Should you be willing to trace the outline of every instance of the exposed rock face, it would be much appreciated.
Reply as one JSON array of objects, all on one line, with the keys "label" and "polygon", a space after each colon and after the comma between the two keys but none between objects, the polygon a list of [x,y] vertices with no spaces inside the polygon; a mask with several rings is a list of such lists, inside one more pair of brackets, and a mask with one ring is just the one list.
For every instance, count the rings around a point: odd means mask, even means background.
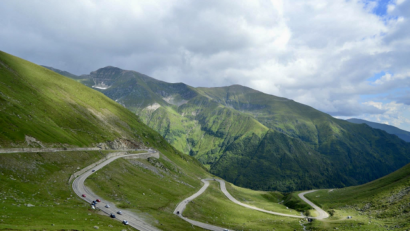
[{"label": "exposed rock face", "polygon": [[149,111],[154,111],[161,107],[161,105],[157,103],[155,103],[151,105],[146,107],[145,109]]},{"label": "exposed rock face", "polygon": [[37,140],[33,137],[25,135],[25,142],[26,142],[28,146],[32,146],[44,148],[43,144],[41,142]]},{"label": "exposed rock face", "polygon": [[111,149],[118,150],[135,149],[139,149],[146,148],[144,144],[129,140],[120,138],[113,141],[107,141],[106,144],[101,146],[102,149]]}]

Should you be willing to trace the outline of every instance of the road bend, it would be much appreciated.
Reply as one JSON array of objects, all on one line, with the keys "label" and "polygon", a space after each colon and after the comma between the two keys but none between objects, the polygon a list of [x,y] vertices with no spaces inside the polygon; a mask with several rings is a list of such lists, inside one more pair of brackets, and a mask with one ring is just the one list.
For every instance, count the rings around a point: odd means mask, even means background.
[{"label": "road bend", "polygon": [[[141,154],[129,154],[118,156],[113,157],[108,159],[85,172],[77,177],[73,182],[72,187],[75,193],[82,199],[91,204],[95,200],[98,198],[101,198],[84,185],[85,180],[92,174],[94,173],[93,170],[97,171],[113,161],[119,158],[129,157],[136,158],[143,158],[154,157],[159,158],[159,153],[143,153]],[[116,215],[115,219],[120,221],[127,220],[130,226],[142,231],[160,231],[156,228],[147,223],[141,218],[137,215],[129,211],[122,210],[122,215],[116,214],[120,209],[113,204],[102,201],[96,204],[96,208],[100,209],[100,210],[108,215],[112,214],[111,213]],[[109,203],[110,207],[108,209],[104,206]],[[84,194],[86,197],[81,196]]]},{"label": "road bend", "polygon": [[[237,200],[228,192],[226,188],[225,181],[218,179],[203,179],[201,180],[204,184],[203,187],[197,192],[191,196],[185,199],[180,203],[179,203],[173,213],[178,216],[182,219],[196,226],[209,230],[218,231],[222,231],[228,228],[225,228],[216,226],[189,219],[182,215],[188,203],[190,202],[199,196],[207,189],[209,185],[209,181],[218,181],[220,184],[220,189],[228,199],[237,204],[244,207],[262,212],[274,215],[297,218],[307,218],[306,216],[302,216],[287,214],[266,210],[242,203]],[[329,217],[327,213],[320,208],[304,197],[305,194],[310,193],[316,191],[314,190],[306,192],[300,193],[298,196],[303,200],[313,207],[320,215],[316,217],[308,217],[314,219],[323,219]]]},{"label": "road bend", "polygon": [[312,191],[303,192],[298,194],[299,197],[304,201],[314,208],[318,213],[318,216],[313,218],[318,219],[320,219],[318,220],[324,219],[329,217],[329,214],[322,209],[306,198],[305,199],[304,195],[310,193],[317,191],[318,190],[310,190]]}]

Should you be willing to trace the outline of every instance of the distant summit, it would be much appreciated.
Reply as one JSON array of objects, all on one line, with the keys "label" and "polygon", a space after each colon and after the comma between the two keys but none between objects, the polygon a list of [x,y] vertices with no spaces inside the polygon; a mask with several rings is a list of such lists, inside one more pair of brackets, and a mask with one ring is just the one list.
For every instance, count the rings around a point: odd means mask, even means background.
[{"label": "distant summit", "polygon": [[340,120],[306,105],[301,104],[289,99],[268,94],[240,85],[234,85],[222,87],[194,87],[181,83],[170,83],[158,80],[135,71],[124,70],[114,67],[105,67],[82,76],[80,82],[99,91],[139,116],[140,120],[158,132],[178,150],[197,159],[212,173],[237,185],[255,189],[289,191],[317,188],[336,188],[365,183],[386,175],[410,162],[410,145],[395,135],[361,124],[355,124],[344,120]]},{"label": "distant summit", "polygon": [[346,120],[352,123],[359,124],[366,124],[371,127],[374,128],[383,130],[390,134],[392,134],[397,136],[403,140],[407,142],[410,142],[410,132],[406,131],[390,125],[382,124],[368,121],[360,119],[359,119],[354,118]]},{"label": "distant summit", "polygon": [[64,76],[71,77],[69,78],[77,79],[81,78],[81,77],[66,71],[63,71],[52,67],[41,65],[41,66],[53,71]]}]

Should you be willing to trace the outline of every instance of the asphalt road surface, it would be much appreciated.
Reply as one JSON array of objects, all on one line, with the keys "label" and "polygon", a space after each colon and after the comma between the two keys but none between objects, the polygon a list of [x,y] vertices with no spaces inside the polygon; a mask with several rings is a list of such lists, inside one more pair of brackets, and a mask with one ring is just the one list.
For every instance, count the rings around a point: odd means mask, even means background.
[{"label": "asphalt road surface", "polygon": [[223,231],[227,228],[224,228],[193,220],[187,218],[182,216],[182,214],[188,203],[193,200],[200,195],[208,188],[209,184],[210,183],[206,180],[201,180],[204,184],[204,186],[197,192],[191,196],[185,199],[180,203],[178,205],[174,211],[174,214],[178,215],[180,218],[188,222],[193,225],[200,227],[204,229],[215,231]]},{"label": "asphalt road surface", "polygon": [[[81,198],[90,204],[90,208],[92,201],[102,198],[92,192],[89,188],[85,187],[84,182],[90,175],[94,173],[92,170],[95,170],[95,172],[102,168],[106,165],[119,158],[128,157],[133,157],[137,158],[140,156],[146,158],[150,156],[159,158],[159,153],[148,153],[148,154],[152,154],[147,156],[147,152],[140,154],[129,154],[120,156],[116,156],[109,159],[101,163],[93,168],[78,176],[73,182],[72,186],[75,193]],[[104,206],[108,203],[102,200],[102,201],[96,204],[96,208],[100,209],[100,210],[108,215],[112,214],[111,213],[116,215],[115,219],[120,221],[127,220],[130,226],[142,231],[160,231],[158,229],[145,222],[142,218],[139,217],[135,214],[129,211],[122,211],[122,215],[116,214],[120,209],[113,204],[109,203],[110,207],[109,209]],[[84,194],[86,197],[81,196]]]},{"label": "asphalt road surface", "polygon": [[310,201],[306,198],[304,196],[305,194],[310,193],[315,191],[317,190],[310,190],[312,191],[303,192],[298,194],[299,197],[314,208],[319,214],[315,219],[324,219],[329,217],[329,214],[327,213],[322,209]]},{"label": "asphalt road surface", "polygon": [[[209,181],[218,181],[220,184],[221,191],[233,202],[244,207],[275,215],[299,218],[307,218],[304,216],[300,216],[280,213],[266,210],[242,203],[237,200],[227,191],[225,181],[218,179],[202,179],[203,187],[197,192],[191,196],[185,199],[180,203],[178,205],[174,211],[174,213],[182,219],[195,226],[214,231],[223,231],[228,229],[189,219],[182,216],[182,214],[188,203],[196,198],[204,192],[209,187]],[[84,182],[90,175],[94,173],[93,170],[97,171],[118,158],[128,157],[143,158],[147,158],[151,156],[159,158],[159,153],[143,153],[141,154],[129,154],[112,157],[99,164],[80,175],[74,180],[72,186],[75,193],[81,198],[87,202],[90,203],[100,197],[91,191],[89,188],[85,187]],[[159,229],[150,225],[137,215],[129,211],[122,211],[122,215],[116,214],[120,210],[114,204],[108,203],[111,208],[106,208],[105,206],[108,202],[100,201],[95,207],[108,215],[113,214],[117,215],[115,219],[120,221],[127,220],[130,226],[142,231],[158,231]],[[323,219],[329,217],[327,213],[304,197],[305,194],[316,191],[314,190],[306,192],[298,194],[299,197],[318,211],[319,215],[318,217],[310,217],[314,219]],[[82,197],[83,193],[86,197]]]},{"label": "asphalt road surface", "polygon": [[[240,202],[233,197],[227,190],[225,185],[225,181],[217,179],[214,179],[220,183],[220,187],[222,192],[233,202],[244,207],[255,210],[275,215],[290,217],[299,218],[306,218],[306,216],[302,216],[287,214],[270,211],[262,209],[246,204]],[[208,178],[207,180],[209,180]]]},{"label": "asphalt road surface", "polygon": [[[262,209],[246,204],[242,203],[237,200],[228,192],[226,188],[225,181],[218,179],[203,179],[201,180],[204,184],[203,187],[197,192],[191,196],[185,199],[180,203],[178,205],[174,211],[174,214],[178,215],[182,219],[196,226],[206,229],[214,231],[222,231],[227,228],[224,228],[197,221],[192,220],[185,217],[182,214],[185,209],[187,204],[202,194],[206,190],[209,185],[209,181],[219,181],[221,190],[228,199],[237,204],[247,208],[270,214],[282,216],[298,218],[306,218],[306,216],[300,216],[280,213],[266,210]],[[303,200],[309,204],[316,210],[318,211],[319,215],[318,217],[309,217],[315,219],[323,219],[329,217],[327,213],[317,206],[315,205],[303,196],[308,193],[314,192],[315,190],[306,192],[302,193],[301,192],[298,196]]]}]

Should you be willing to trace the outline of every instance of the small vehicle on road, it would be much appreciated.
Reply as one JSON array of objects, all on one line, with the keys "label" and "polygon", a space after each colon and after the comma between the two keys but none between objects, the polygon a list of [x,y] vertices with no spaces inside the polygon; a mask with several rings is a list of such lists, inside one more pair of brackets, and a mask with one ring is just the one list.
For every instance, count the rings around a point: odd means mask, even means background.
[{"label": "small vehicle on road", "polygon": [[178,210],[176,214],[179,215],[180,213]]},{"label": "small vehicle on road", "polygon": [[82,194],[82,197],[86,197],[86,195],[84,194]]},{"label": "small vehicle on road", "polygon": [[93,172],[95,172],[94,168],[92,171]]},{"label": "small vehicle on road", "polygon": [[117,214],[122,215],[122,211],[118,211]]},{"label": "small vehicle on road", "polygon": [[110,216],[112,218],[116,218],[115,214],[111,213]]},{"label": "small vehicle on road", "polygon": [[106,204],[105,206],[106,208],[110,208],[109,204]]},{"label": "small vehicle on road", "polygon": [[95,209],[95,206],[93,205],[90,206],[92,207],[90,208]]},{"label": "small vehicle on road", "polygon": [[101,202],[101,200],[100,199],[96,199],[96,202]]},{"label": "small vehicle on road", "polygon": [[128,225],[130,223],[126,220],[122,220],[124,221],[122,222],[124,225]]}]

